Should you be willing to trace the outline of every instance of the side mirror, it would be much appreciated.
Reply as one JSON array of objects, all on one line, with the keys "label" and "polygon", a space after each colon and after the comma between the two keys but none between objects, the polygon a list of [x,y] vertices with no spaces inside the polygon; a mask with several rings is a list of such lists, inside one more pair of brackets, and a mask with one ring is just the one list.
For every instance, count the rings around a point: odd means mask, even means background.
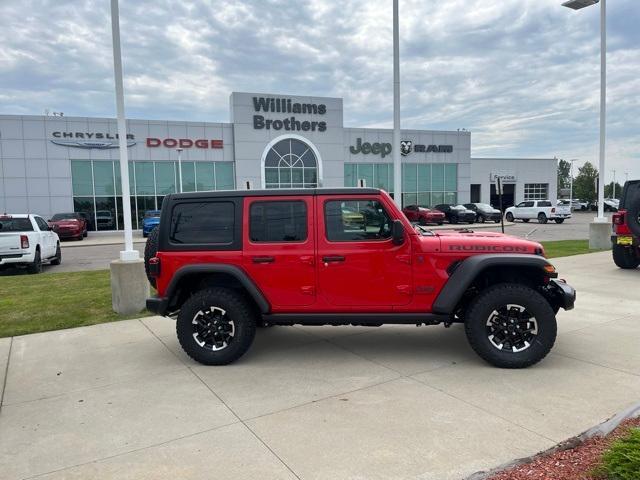
[{"label": "side mirror", "polygon": [[404,228],[402,222],[397,219],[393,221],[392,228],[392,241],[394,245],[400,245],[404,243]]}]

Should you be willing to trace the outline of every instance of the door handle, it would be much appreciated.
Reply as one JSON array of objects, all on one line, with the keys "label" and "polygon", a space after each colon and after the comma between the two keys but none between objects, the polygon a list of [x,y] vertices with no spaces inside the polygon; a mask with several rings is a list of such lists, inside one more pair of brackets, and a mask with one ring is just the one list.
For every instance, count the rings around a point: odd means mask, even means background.
[{"label": "door handle", "polygon": [[343,256],[324,256],[323,258],[323,262],[327,263],[332,262],[343,262],[345,261],[345,257]]},{"label": "door handle", "polygon": [[260,256],[256,257],[252,257],[252,262],[257,264],[272,263],[275,261],[275,258],[271,256]]}]

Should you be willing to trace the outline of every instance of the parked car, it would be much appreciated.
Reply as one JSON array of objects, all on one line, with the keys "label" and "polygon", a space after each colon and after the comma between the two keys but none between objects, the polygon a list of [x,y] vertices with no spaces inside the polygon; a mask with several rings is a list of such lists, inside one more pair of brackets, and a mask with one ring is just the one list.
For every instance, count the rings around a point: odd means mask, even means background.
[{"label": "parked car", "polygon": [[113,214],[110,210],[97,210],[96,213],[96,217],[97,229],[107,230],[115,228],[115,222]]},{"label": "parked car", "polygon": [[434,209],[440,211],[445,214],[445,217],[448,222],[452,224],[463,223],[474,223],[476,218],[476,213],[473,211],[466,208],[462,205],[457,205],[439,204],[434,207]]},{"label": "parked car", "polygon": [[475,222],[484,223],[487,221],[492,221],[496,223],[500,223],[502,216],[501,211],[495,208],[488,204],[480,203],[471,203],[467,204],[464,204],[464,207],[475,212],[476,216]]},{"label": "parked car", "polygon": [[44,219],[39,216],[30,214],[18,214],[8,215],[0,215],[0,270],[12,266],[26,267],[30,273],[41,273],[43,261],[48,261],[53,265],[59,265],[62,260],[59,236],[51,228]]},{"label": "parked car", "polygon": [[147,237],[152,230],[159,225],[160,220],[160,216],[161,210],[146,210],[144,214],[142,222],[142,231],[143,237]]},{"label": "parked car", "polygon": [[361,229],[365,229],[365,220],[363,214],[348,208],[344,207],[341,209],[342,215],[342,220],[345,226]]},{"label": "parked car", "polygon": [[[618,199],[604,198],[604,212],[618,212],[620,204],[620,200]],[[598,202],[596,201],[590,205],[592,211],[598,211]]]},{"label": "parked car", "polygon": [[49,226],[58,234],[59,238],[64,239],[70,238],[80,240],[88,236],[88,226],[86,220],[79,213],[71,212],[69,213],[62,213],[54,214],[48,222]]},{"label": "parked car", "polygon": [[[550,352],[556,337],[556,311],[574,308],[575,290],[558,278],[555,268],[545,259],[542,244],[493,232],[447,231],[423,231],[414,227],[385,191],[367,188],[313,189],[290,191],[285,196],[278,190],[181,193],[165,196],[160,225],[146,241],[145,266],[150,281],[158,293],[146,301],[147,309],[159,315],[175,318],[178,341],[187,354],[204,365],[226,365],[240,358],[251,347],[257,327],[265,324],[296,325],[463,324],[470,345],[485,361],[502,368],[523,368],[539,362]],[[343,220],[343,209],[358,210],[363,199],[373,202],[386,219],[377,231],[352,230]],[[274,214],[251,216],[257,208]]]},{"label": "parked car", "polygon": [[92,230],[94,229],[93,216],[85,212],[77,212],[86,222],[88,230]]},{"label": "parked car", "polygon": [[418,223],[421,225],[433,224],[442,225],[446,218],[445,214],[438,210],[433,210],[422,206],[414,205],[411,205],[404,207],[403,212],[409,221]]},{"label": "parked car", "polygon": [[563,223],[565,219],[571,218],[571,210],[569,206],[553,206],[551,201],[547,200],[528,200],[520,203],[507,209],[505,215],[505,219],[510,222],[520,219],[524,222],[528,222],[532,219],[537,219],[538,223],[545,224],[550,220],[552,220],[559,224]]},{"label": "parked car", "polygon": [[613,229],[612,238],[612,251],[614,263],[620,268],[625,269],[636,269],[640,264],[640,180],[632,180],[625,183],[619,206],[619,210],[612,216]]}]

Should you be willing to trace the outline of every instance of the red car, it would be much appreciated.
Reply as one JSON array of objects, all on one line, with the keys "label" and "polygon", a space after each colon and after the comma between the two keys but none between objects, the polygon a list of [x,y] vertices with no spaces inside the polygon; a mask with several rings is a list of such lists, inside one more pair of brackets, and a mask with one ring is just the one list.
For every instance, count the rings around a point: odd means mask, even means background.
[{"label": "red car", "polygon": [[416,205],[411,205],[404,207],[403,212],[409,221],[413,222],[417,222],[421,225],[434,224],[442,225],[445,220],[445,214],[438,210],[434,210],[424,207]]},{"label": "red car", "polygon": [[78,213],[72,212],[74,213],[59,213],[54,215],[48,222],[49,226],[56,232],[61,239],[72,239],[74,238],[80,240],[87,236],[87,222],[85,218]]},{"label": "red car", "polygon": [[[556,335],[556,311],[574,308],[575,290],[559,279],[555,268],[545,259],[543,247],[538,243],[493,232],[479,233],[468,231],[426,231],[413,226],[386,192],[375,189],[306,189],[197,192],[165,195],[159,227],[151,231],[145,250],[145,265],[148,277],[157,290],[157,295],[146,300],[149,311],[177,319],[177,337],[186,354],[206,365],[224,365],[238,359],[248,350],[260,325],[354,325],[377,326],[386,323],[416,325],[463,323],[471,346],[482,358],[499,367],[522,368],[540,361],[552,348]],[[353,212],[375,211],[364,224],[353,222]],[[259,362],[259,355],[246,361]]]}]

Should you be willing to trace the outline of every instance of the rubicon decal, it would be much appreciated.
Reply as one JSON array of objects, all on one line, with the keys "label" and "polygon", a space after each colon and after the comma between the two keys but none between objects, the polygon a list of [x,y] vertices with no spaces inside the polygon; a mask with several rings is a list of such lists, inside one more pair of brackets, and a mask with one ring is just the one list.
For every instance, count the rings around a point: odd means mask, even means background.
[{"label": "rubicon decal", "polygon": [[500,245],[449,245],[448,248],[449,251],[460,251],[483,252],[512,252],[527,253],[528,251],[527,247],[522,246]]},{"label": "rubicon decal", "polygon": [[162,139],[158,138],[148,137],[146,140],[146,147],[158,147],[162,146],[168,148],[181,148],[186,149],[190,148],[209,149],[223,149],[223,140],[215,139],[196,139],[196,140],[181,138],[183,139],[168,138]]}]

